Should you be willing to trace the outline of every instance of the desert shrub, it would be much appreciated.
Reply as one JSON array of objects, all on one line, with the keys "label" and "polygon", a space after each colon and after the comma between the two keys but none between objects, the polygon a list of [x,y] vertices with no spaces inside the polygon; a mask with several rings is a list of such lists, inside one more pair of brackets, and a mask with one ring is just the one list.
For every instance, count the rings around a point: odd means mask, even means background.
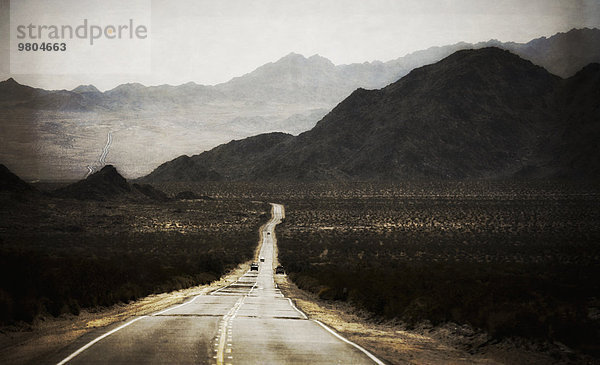
[{"label": "desert shrub", "polygon": [[519,336],[557,341],[591,352],[599,352],[600,322],[588,315],[600,293],[600,204],[599,194],[594,190],[576,191],[572,187],[513,183],[502,185],[465,183],[442,186],[413,185],[377,190],[377,186],[357,185],[350,191],[340,191],[335,195],[323,194],[286,199],[286,220],[278,229],[279,257],[294,282],[301,288],[312,291],[324,299],[345,300],[380,317],[400,319],[410,324],[421,321],[466,323],[485,330],[494,337]]},{"label": "desert shrub", "polygon": [[258,230],[258,224],[247,231],[239,231],[205,234],[153,233],[78,236],[76,241],[72,236],[63,234],[47,235],[21,235],[4,244],[0,249],[0,298],[1,320],[4,324],[16,321],[32,322],[35,318],[46,313],[55,316],[65,313],[79,314],[80,308],[111,305],[120,302],[127,302],[149,294],[180,289],[213,281],[238,264],[252,257]]}]

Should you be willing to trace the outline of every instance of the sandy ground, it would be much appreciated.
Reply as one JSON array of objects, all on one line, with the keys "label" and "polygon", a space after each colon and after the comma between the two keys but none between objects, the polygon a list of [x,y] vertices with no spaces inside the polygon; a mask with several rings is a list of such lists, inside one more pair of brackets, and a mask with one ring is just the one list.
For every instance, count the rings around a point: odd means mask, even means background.
[{"label": "sandy ground", "polygon": [[0,329],[0,364],[34,364],[71,343],[81,336],[97,328],[103,327],[121,321],[125,321],[132,317],[151,314],[171,306],[182,303],[188,299],[200,294],[204,294],[235,281],[249,269],[249,262],[245,262],[219,280],[208,285],[198,286],[182,290],[154,295],[126,304],[116,305],[93,312],[82,310],[79,316],[72,315],[55,318],[50,317],[39,321],[32,326],[20,328],[15,327]]}]

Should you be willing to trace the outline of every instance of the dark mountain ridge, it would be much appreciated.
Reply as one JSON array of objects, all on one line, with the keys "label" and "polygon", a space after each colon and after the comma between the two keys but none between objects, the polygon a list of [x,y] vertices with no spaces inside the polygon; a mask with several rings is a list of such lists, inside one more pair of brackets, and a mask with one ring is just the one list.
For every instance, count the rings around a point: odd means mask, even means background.
[{"label": "dark mountain ridge", "polygon": [[11,171],[4,165],[0,163],[0,192],[17,193],[31,192],[35,191],[35,189],[16,175]]},{"label": "dark mountain ridge", "polygon": [[[456,179],[475,178],[506,178],[526,175],[530,177],[598,177],[598,165],[587,166],[596,162],[598,151],[589,136],[597,136],[600,129],[598,114],[600,98],[594,98],[600,88],[597,65],[590,65],[566,81],[507,51],[493,48],[459,51],[437,63],[416,69],[400,80],[380,90],[356,90],[329,113],[311,130],[294,137],[269,134],[231,142],[204,153],[190,157],[185,156],[164,164],[140,181],[146,182],[175,181],[185,173],[185,180],[210,180],[213,175],[222,180],[324,180],[333,179],[388,180],[434,178]],[[264,146],[263,150],[251,152],[256,144]]]},{"label": "dark mountain ridge", "polygon": [[100,170],[89,176],[85,179],[54,191],[53,195],[64,198],[72,198],[80,200],[90,200],[103,201],[120,199],[133,200],[156,200],[161,201],[168,200],[166,194],[148,185],[144,185],[136,184],[130,185],[126,179],[120,174],[114,166],[110,165],[106,165]]},{"label": "dark mountain ridge", "polygon": [[587,66],[574,76],[565,81],[564,86],[561,91],[561,98],[564,102],[561,106],[562,112],[561,116],[567,126],[562,134],[553,155],[552,164],[560,166],[560,171],[556,173],[560,177],[583,178],[600,178],[600,150],[597,145],[600,140],[600,63],[594,63]]},{"label": "dark mountain ridge", "polygon": [[294,139],[293,135],[282,133],[267,133],[228,143],[217,147],[198,156],[189,157],[185,155],[177,158],[167,164],[163,164],[151,173],[155,176],[151,181],[196,181],[201,180],[214,181],[231,180],[231,168],[244,176],[250,176],[256,174],[261,162],[269,158],[275,147]]}]

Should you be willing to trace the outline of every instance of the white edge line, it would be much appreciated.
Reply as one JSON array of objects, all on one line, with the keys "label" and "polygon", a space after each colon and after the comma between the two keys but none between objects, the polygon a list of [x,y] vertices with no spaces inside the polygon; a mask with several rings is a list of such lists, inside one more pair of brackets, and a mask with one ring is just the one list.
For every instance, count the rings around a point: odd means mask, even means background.
[{"label": "white edge line", "polygon": [[380,360],[368,351],[359,345],[343,337],[327,326],[318,320],[314,319],[312,320],[331,333],[338,338],[346,343],[351,345],[361,351],[365,354],[378,365],[385,365],[385,363]]},{"label": "white edge line", "polygon": [[286,298],[289,302],[293,309],[294,309],[299,313],[301,314],[304,319],[308,319],[308,318],[305,313],[298,309],[290,298]]},{"label": "white edge line", "polygon": [[[119,327],[108,332],[100,336],[83,346],[63,360],[56,365],[61,365],[65,364],[84,351],[96,343],[114,333],[120,330],[141,319],[149,317],[148,315],[145,315],[134,319],[124,324]],[[189,304],[195,301],[199,297],[205,294],[199,294],[187,302],[181,304],[173,307],[171,307],[157,313],[153,314],[149,316],[157,316],[167,312],[181,307]]]},{"label": "white edge line", "polygon": [[139,320],[148,317],[146,316],[141,316],[130,321],[100,336],[86,344],[58,363],[57,365],[61,365],[65,364],[90,347],[101,340],[118,331],[130,325]]},{"label": "white edge line", "polygon": [[[134,319],[102,335],[91,341],[77,350],[56,365],[63,365],[65,364],[96,343],[114,333],[120,330],[141,319],[149,317],[148,315],[145,315]],[[206,294],[199,294],[187,302],[181,304],[173,307],[171,307],[157,313],[150,315],[153,316],[157,316],[167,312],[181,307],[189,304],[195,301],[199,297]]]},{"label": "white edge line", "polygon": [[152,314],[152,316],[157,316],[167,312],[181,307],[192,303],[193,302],[199,297],[205,295],[203,294],[199,294],[187,302],[183,303],[173,307],[171,307],[157,313]]}]

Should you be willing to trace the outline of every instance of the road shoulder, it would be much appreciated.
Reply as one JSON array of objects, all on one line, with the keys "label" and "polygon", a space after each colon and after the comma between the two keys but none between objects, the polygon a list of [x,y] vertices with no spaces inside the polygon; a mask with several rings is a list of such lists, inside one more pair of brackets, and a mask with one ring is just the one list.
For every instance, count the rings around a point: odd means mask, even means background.
[{"label": "road shoulder", "polygon": [[439,326],[422,325],[412,330],[408,330],[400,322],[375,320],[368,313],[359,311],[347,303],[321,300],[314,294],[301,290],[285,276],[277,275],[275,280],[283,294],[294,301],[295,305],[310,318],[321,321],[351,341],[365,348],[379,358],[390,364],[545,364],[558,363],[548,352],[530,351],[508,342],[490,343],[488,337],[483,333],[475,331],[467,327],[450,324]]},{"label": "road shoulder", "polygon": [[56,318],[50,317],[44,318],[31,326],[0,328],[0,363],[7,364],[23,364],[40,363],[50,355],[62,349],[88,333],[109,326],[118,322],[123,322],[133,318],[158,312],[174,305],[180,304],[195,296],[209,293],[217,288],[231,284],[249,270],[249,261],[238,266],[220,279],[208,285],[202,285],[186,289],[153,295],[125,304],[119,304],[96,310],[82,310],[78,316],[66,315]]}]

